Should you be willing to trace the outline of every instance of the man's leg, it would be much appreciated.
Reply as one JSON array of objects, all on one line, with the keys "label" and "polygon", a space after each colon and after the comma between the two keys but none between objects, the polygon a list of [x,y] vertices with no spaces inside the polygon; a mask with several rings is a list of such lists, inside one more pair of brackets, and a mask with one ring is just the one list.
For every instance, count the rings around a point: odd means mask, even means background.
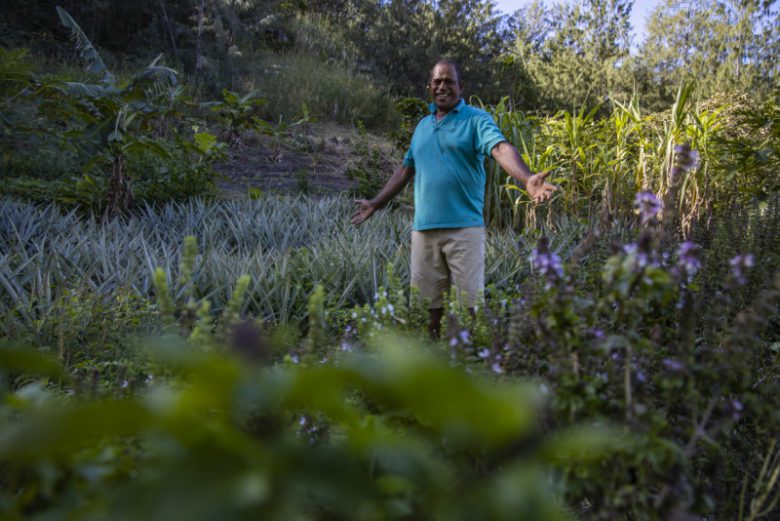
[{"label": "man's leg", "polygon": [[484,290],[484,283],[485,229],[481,227],[469,227],[454,230],[443,244],[443,252],[449,269],[451,273],[452,283],[455,286],[460,303],[473,310],[475,306],[481,301]]},{"label": "man's leg", "polygon": [[419,297],[430,302],[430,319],[428,328],[430,336],[435,339],[439,338],[441,320],[443,315],[443,296],[449,289],[451,274],[441,250],[441,244],[442,233],[448,230],[412,231],[411,264],[411,285],[419,290]]}]

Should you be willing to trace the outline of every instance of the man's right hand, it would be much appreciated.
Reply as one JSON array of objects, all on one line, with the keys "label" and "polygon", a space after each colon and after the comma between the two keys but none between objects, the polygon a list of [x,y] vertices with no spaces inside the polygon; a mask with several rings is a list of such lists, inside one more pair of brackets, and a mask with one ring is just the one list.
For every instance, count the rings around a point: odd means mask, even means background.
[{"label": "man's right hand", "polygon": [[351,223],[354,225],[359,225],[368,219],[374,214],[377,209],[369,200],[363,199],[357,199],[353,201],[358,205],[358,209],[351,217]]},{"label": "man's right hand", "polygon": [[357,210],[351,217],[351,221],[353,225],[359,225],[368,219],[379,209],[383,207],[399,192],[403,189],[414,175],[414,168],[402,164],[393,174],[377,196],[370,200],[364,199],[357,199],[353,201],[359,206]]}]

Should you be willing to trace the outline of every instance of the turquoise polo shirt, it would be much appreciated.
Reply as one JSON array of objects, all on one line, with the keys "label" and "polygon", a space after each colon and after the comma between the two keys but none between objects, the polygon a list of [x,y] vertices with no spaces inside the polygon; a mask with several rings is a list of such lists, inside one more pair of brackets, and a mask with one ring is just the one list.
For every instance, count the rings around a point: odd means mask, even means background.
[{"label": "turquoise polo shirt", "polygon": [[430,104],[431,114],[420,121],[414,132],[409,149],[405,155],[403,164],[415,168],[414,193],[415,210],[413,229],[419,231],[441,228],[455,228],[483,226],[483,215],[486,175],[484,166],[485,160],[496,144],[506,140],[491,116],[486,111],[467,105],[462,98],[457,105],[439,121],[436,120],[436,104]]}]

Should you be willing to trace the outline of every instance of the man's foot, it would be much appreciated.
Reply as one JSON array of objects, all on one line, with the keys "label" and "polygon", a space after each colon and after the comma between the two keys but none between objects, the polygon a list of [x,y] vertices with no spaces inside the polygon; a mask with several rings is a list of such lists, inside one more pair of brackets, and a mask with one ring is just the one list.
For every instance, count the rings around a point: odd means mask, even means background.
[{"label": "man's foot", "polygon": [[433,340],[437,340],[440,338],[441,328],[441,324],[443,313],[443,308],[433,308],[429,310],[430,314],[430,319],[428,327],[429,335]]}]

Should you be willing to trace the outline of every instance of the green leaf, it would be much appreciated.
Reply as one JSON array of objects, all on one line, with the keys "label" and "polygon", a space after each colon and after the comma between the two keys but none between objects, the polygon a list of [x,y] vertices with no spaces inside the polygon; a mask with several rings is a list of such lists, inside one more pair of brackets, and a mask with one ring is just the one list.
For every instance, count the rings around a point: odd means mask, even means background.
[{"label": "green leaf", "polygon": [[123,98],[130,100],[133,99],[146,99],[155,97],[164,94],[171,95],[171,89],[177,85],[177,72],[170,68],[157,65],[150,65],[135,74],[127,87],[122,92]]},{"label": "green leaf", "polygon": [[109,401],[47,408],[4,427],[0,435],[0,461],[38,461],[45,456],[66,454],[74,450],[109,437],[133,435],[150,426],[151,418],[147,410],[135,401]]},{"label": "green leaf", "polygon": [[625,431],[613,426],[596,424],[592,425],[572,427],[556,434],[544,444],[539,452],[541,459],[550,463],[557,464],[568,467],[583,463],[596,462],[619,450],[624,451],[629,449],[635,441],[634,437]]},{"label": "green leaf", "polygon": [[62,378],[67,374],[59,363],[51,357],[39,352],[30,349],[6,347],[0,347],[0,368],[14,372],[18,372],[30,375],[40,375],[49,376],[55,378]]},{"label": "green leaf", "polygon": [[149,152],[161,158],[166,159],[171,157],[171,155],[167,149],[160,143],[147,139],[136,139],[131,141],[130,141],[123,147],[123,151],[129,154],[132,154],[145,152]]},{"label": "green leaf", "polygon": [[194,142],[199,152],[204,155],[208,153],[217,143],[217,139],[215,135],[207,132],[197,132],[194,136]]},{"label": "green leaf", "polygon": [[242,97],[240,99],[239,103],[243,105],[250,102],[253,104],[264,104],[267,100],[259,97],[259,90],[256,89],[249,92]]},{"label": "green leaf", "polygon": [[113,93],[113,89],[107,86],[81,83],[75,82],[66,82],[64,83],[67,94],[79,97],[85,97],[97,99],[106,97]]},{"label": "green leaf", "polygon": [[225,102],[231,105],[237,105],[240,99],[237,93],[231,91],[227,89],[223,89],[222,94],[223,92],[223,98]]},{"label": "green leaf", "polygon": [[84,32],[72,17],[65,10],[56,5],[56,9],[62,24],[69,29],[71,38],[76,43],[76,49],[80,54],[81,58],[85,60],[88,72],[99,74],[103,74],[102,82],[108,85],[113,85],[115,80],[108,70],[97,51]]}]

